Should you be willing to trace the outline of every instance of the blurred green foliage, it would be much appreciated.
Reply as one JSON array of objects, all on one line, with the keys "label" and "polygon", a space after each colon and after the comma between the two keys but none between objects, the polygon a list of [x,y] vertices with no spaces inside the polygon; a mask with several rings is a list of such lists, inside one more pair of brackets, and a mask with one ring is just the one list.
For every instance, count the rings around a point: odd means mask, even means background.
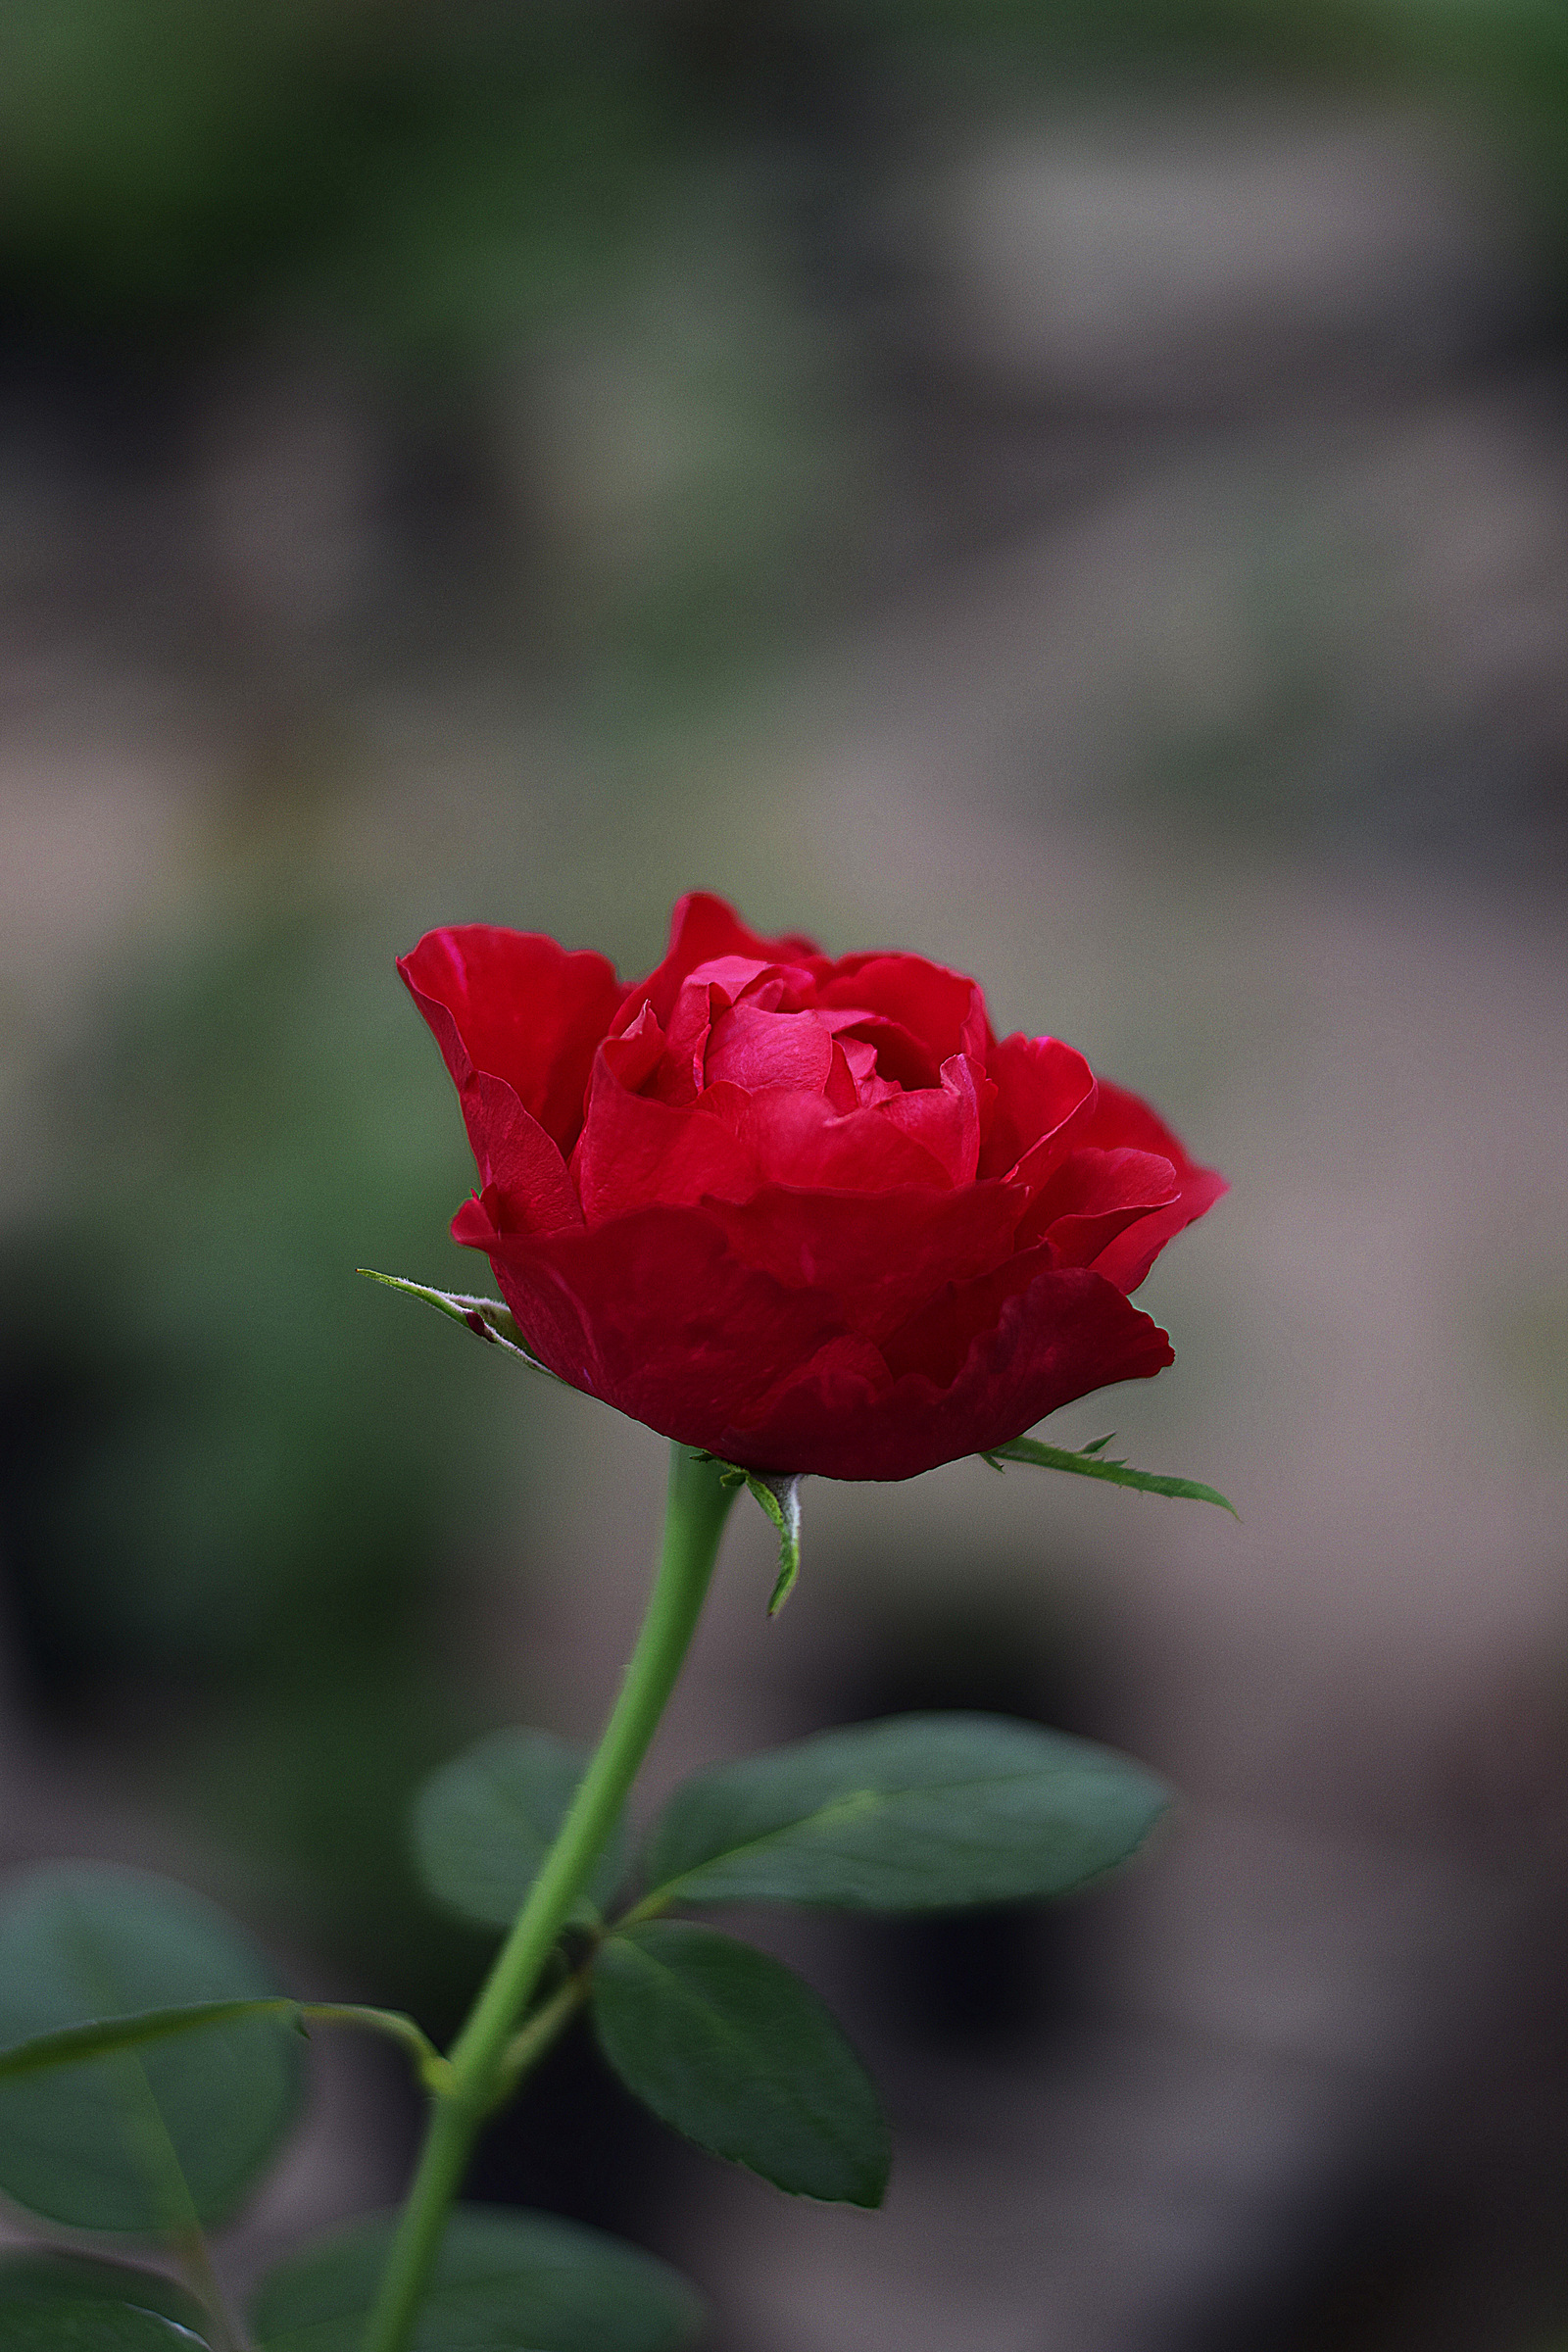
[{"label": "blurred green foliage", "polygon": [[[44,1714],[128,1750],[186,1815],[246,1849],[345,1958],[397,1951],[418,1972],[405,1928],[415,1896],[402,1793],[474,1724],[459,1693],[448,1593],[466,1554],[481,1552],[500,1516],[496,1464],[525,1427],[514,1386],[432,1318],[354,1275],[362,1260],[443,1270],[445,1225],[471,1173],[424,1037],[391,972],[387,942],[327,895],[252,908],[132,986],[54,1076],[57,1190],[48,1217],[7,1234],[0,1259],[7,1442],[0,1495],[11,1607],[33,1698]],[[453,1939],[431,1936],[431,1965],[445,1964]]]},{"label": "blurred green foliage", "polygon": [[413,339],[477,338],[546,313],[564,283],[577,291],[633,236],[650,176],[669,155],[671,124],[637,14],[559,8],[362,8],[324,0],[261,0],[237,10],[194,0],[55,0],[7,10],[0,35],[0,267],[22,304],[77,323],[113,323],[144,335],[271,304],[352,307],[349,323]]},{"label": "blurred green foliage", "polygon": [[891,76],[929,90],[1015,94],[1020,72],[1048,90],[1069,77],[1210,70],[1347,78],[1480,108],[1562,205],[1568,197],[1568,12],[1544,0],[847,0],[836,8],[526,0],[360,6],[348,0],[260,0],[229,10],[199,0],[19,0],[0,20],[0,288],[12,309],[67,326],[126,328],[143,338],[263,314],[305,315],[393,350],[472,355],[588,300],[638,258],[666,195],[726,150],[774,170],[779,140],[875,138],[875,112],[857,103]]},{"label": "blurred green foliage", "polygon": [[[913,123],[1034,107],[1069,88],[1270,76],[1449,104],[1483,123],[1568,225],[1568,12],[1558,0],[827,0],[815,7],[628,0],[20,0],[0,13],[0,317],[48,352],[242,349],[285,328],[461,407],[525,348],[531,370],[517,397],[527,612],[507,650],[552,670],[577,724],[646,798],[660,706],[837,593],[870,515],[865,348],[846,356],[845,318],[877,314],[876,251],[858,246],[853,223]],[[0,1467],[0,1533],[24,1676],[45,1714],[94,1724],[287,1888],[301,1918],[346,1958],[374,1958],[380,1994],[433,2015],[472,1949],[416,1913],[401,1800],[425,1768],[475,1730],[442,1639],[455,1575],[496,1544],[503,1447],[527,1428],[514,1384],[432,1318],[352,1278],[358,1261],[456,1281],[440,1236],[470,1172],[432,1052],[388,973],[392,939],[360,910],[297,890],[238,909],[125,992],[55,1074],[58,1189],[50,1216],[0,1237],[0,1369],[9,1412]],[[1336,572],[1312,551],[1290,572],[1270,525],[1283,699],[1249,732],[1191,747],[1220,817],[1259,802],[1260,746],[1310,738],[1346,622]],[[637,856],[630,782],[595,814],[605,865]],[[258,672],[278,656],[259,623]]]}]

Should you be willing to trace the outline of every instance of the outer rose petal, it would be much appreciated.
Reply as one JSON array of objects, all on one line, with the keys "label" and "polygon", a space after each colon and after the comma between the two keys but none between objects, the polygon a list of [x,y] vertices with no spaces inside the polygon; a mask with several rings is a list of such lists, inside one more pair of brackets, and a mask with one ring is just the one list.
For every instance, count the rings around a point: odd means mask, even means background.
[{"label": "outer rose petal", "polygon": [[582,1121],[584,1096],[596,1047],[608,1029],[624,991],[611,962],[593,952],[568,953],[548,937],[484,924],[432,930],[396,965],[438,1043],[459,1091],[476,1157],[483,1157],[474,1120],[480,1111],[472,1082],[479,1071],[500,1079],[564,1153],[570,1153]]},{"label": "outer rose petal", "polygon": [[1097,1083],[1086,1059],[1074,1050],[1054,1038],[1027,1039],[1016,1033],[993,1048],[986,1060],[987,1073],[999,1090],[980,1162],[981,1174],[1007,1175],[1028,1153],[1035,1152],[1035,1182],[1039,1182],[1072,1143],[1087,1140],[1082,1131],[1093,1114]]},{"label": "outer rose petal", "polygon": [[[879,1350],[838,1327],[834,1301],[818,1290],[791,1290],[734,1259],[716,1223],[700,1210],[653,1207],[589,1230],[527,1237],[487,1231],[477,1203],[468,1203],[455,1226],[456,1237],[488,1251],[496,1278],[533,1351],[561,1378],[671,1438],[757,1470],[882,1481],[906,1478],[959,1455],[1005,1443],[1071,1398],[1112,1382],[1151,1376],[1174,1359],[1166,1336],[1099,1275],[1079,1269],[1041,1272],[971,1341],[956,1378],[944,1387],[920,1370],[894,1380]],[[762,1386],[764,1366],[791,1365],[784,1378]]]},{"label": "outer rose petal", "polygon": [[847,1344],[867,1369],[881,1369],[876,1351],[863,1342],[846,1342],[834,1300],[819,1291],[788,1288],[734,1258],[719,1226],[700,1209],[654,1206],[582,1231],[546,1237],[481,1233],[474,1218],[457,1238],[487,1250],[499,1285],[533,1351],[563,1379],[684,1444],[711,1449],[732,1414],[760,1408],[777,1379],[777,1365],[809,1363],[822,1348]]},{"label": "outer rose petal", "polygon": [[946,1388],[915,1370],[883,1388],[862,1370],[825,1356],[783,1382],[763,1412],[749,1422],[738,1417],[708,1445],[710,1450],[754,1470],[879,1481],[906,1479],[950,1459],[1005,1444],[1065,1403],[1110,1383],[1153,1376],[1175,1359],[1166,1335],[1100,1276],[1086,1269],[1047,1270],[1004,1304],[996,1324],[973,1338],[958,1375]]},{"label": "outer rose petal", "polygon": [[725,1231],[734,1256],[791,1288],[811,1288],[834,1297],[847,1329],[878,1344],[947,1284],[962,1283],[1008,1258],[1023,1196],[1017,1189],[990,1183],[950,1190],[905,1188],[870,1194],[839,1193],[769,1185],[743,1202],[707,1201],[707,1210]]},{"label": "outer rose petal", "polygon": [[1051,1244],[1053,1262],[1060,1265],[1095,1265],[1105,1249],[1131,1225],[1174,1204],[1179,1196],[1172,1162],[1162,1155],[1124,1148],[1108,1151],[1086,1147],[1071,1151],[1034,1199],[1019,1225],[1019,1247],[1026,1247],[1041,1239]]},{"label": "outer rose petal", "polygon": [[1138,1289],[1159,1253],[1174,1236],[1199,1217],[1230,1189],[1224,1176],[1192,1160],[1177,1137],[1140,1098],[1102,1079],[1094,1111],[1076,1142],[1108,1149],[1123,1145],[1169,1159],[1174,1170],[1178,1197],[1170,1205],[1157,1209],[1117,1236],[1094,1258],[1093,1265],[1126,1295]]}]

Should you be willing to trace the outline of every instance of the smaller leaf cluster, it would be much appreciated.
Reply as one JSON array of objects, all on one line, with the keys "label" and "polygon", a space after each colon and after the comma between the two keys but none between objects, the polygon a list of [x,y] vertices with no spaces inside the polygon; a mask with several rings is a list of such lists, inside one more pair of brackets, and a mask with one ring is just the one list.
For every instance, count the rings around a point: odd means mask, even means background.
[{"label": "smaller leaf cluster", "polygon": [[161,1880],[102,1866],[60,1864],[33,1873],[0,1919],[0,2189],[28,2210],[76,2229],[150,2236],[185,2233],[226,2220],[280,2146],[295,2121],[302,2093],[304,2045],[297,2030],[298,2004],[282,2000],[262,1954],[226,1916],[190,1891]]},{"label": "smaller leaf cluster", "polygon": [[[1131,1855],[1167,1802],[1160,1783],[1117,1754],[1024,1723],[977,1715],[911,1715],[834,1732],[700,1774],[677,1789],[635,1850],[621,1823],[608,1837],[532,2013],[523,2019],[502,2069],[504,2097],[576,2012],[587,2007],[606,2060],[638,2098],[686,2138],[798,2195],[873,2207],[889,2177],[890,2137],[877,2093],[842,2030],[812,1988],[776,1959],[687,1913],[745,1900],[893,1913],[1048,1899],[1077,1887]],[[300,2104],[304,2035],[321,2023],[368,2028],[403,2043],[431,2092],[445,2096],[451,2070],[414,2021],[395,2012],[290,1998],[243,1931],[191,1891],[137,1872],[74,1863],[33,1873],[0,1915],[0,2192],[51,2223],[188,2253],[232,2214],[286,2139]],[[694,2290],[639,2250],[544,2216],[461,2208],[451,2219],[414,2340],[417,2352],[676,2352],[701,2323]],[[515,1918],[570,1806],[587,1759],[545,1732],[511,1730],[482,1740],[429,1779],[415,1808],[415,1849],[431,1895],[465,1917],[500,1929]],[[0,2344],[9,2352],[72,2345],[79,2352],[231,2352],[235,2331],[219,2311],[153,2273],[74,2255],[0,2257]],[[256,2352],[357,2352],[391,2238],[392,2217],[373,2217],[299,2250],[262,2282],[249,2318]]]},{"label": "smaller leaf cluster", "polygon": [[[142,1872],[75,1863],[39,1870],[15,1888],[0,1921],[0,2192],[48,2222],[187,2255],[231,2215],[280,2150],[298,2114],[306,2032],[319,2023],[368,2028],[402,2041],[434,2090],[446,2064],[414,2022],[398,2013],[343,2004],[301,2003],[276,1989],[264,1957],[235,1923],[189,1890]],[[452,2218],[415,2339],[419,2352],[674,2352],[701,2324],[701,2299],[674,2272],[634,2248],[550,2217],[466,2209]],[[0,2256],[0,2347],[22,2352],[234,2352],[235,2328],[215,2305],[142,2267],[77,2255],[23,2253]],[[248,2316],[255,2352],[358,2352],[395,2221],[381,2215],[303,2248],[264,2279]]]},{"label": "smaller leaf cluster", "polygon": [[[776,1959],[708,1926],[666,1914],[745,1901],[906,1914],[1048,1899],[1069,1892],[1129,1857],[1168,1802],[1161,1783],[1118,1754],[1030,1724],[982,1715],[910,1715],[827,1734],[699,1775],[676,1791],[640,1845],[626,1908],[607,1918],[607,1907],[625,1871],[625,1826],[607,1844],[570,1940],[565,1973],[518,2038],[531,2059],[538,2035],[588,2005],[601,2051],[628,2088],[673,2129],[709,2152],[748,2167],[789,2193],[868,2206],[881,2201],[890,2163],[889,2133],[875,2090],[839,2026],[811,1988]],[[569,1804],[586,1758],[538,1731],[494,1734],[433,1776],[416,1807],[416,1849],[427,1887],[467,1920],[501,1927],[514,1915]]]}]

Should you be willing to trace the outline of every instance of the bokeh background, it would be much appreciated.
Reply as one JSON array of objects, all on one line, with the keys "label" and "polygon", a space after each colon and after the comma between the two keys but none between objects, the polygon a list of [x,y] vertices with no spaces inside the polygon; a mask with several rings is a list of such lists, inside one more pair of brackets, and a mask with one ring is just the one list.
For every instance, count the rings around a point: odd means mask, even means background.
[{"label": "bokeh background", "polygon": [[[1055,1915],[896,1927],[754,1922],[829,1992],[888,2089],[899,2166],[881,2218],[796,2205],[669,2142],[569,2043],[486,2146],[474,2186],[619,2228],[687,2266],[714,2299],[711,2352],[1544,2351],[1568,2314],[1568,17],[1553,0],[55,0],[0,20],[0,1853],[119,1855],[191,1879],[246,1915],[302,1988],[405,2004],[449,2030],[487,1955],[417,1897],[402,1826],[419,1773],[495,1723],[593,1730],[635,1626],[662,1493],[660,1442],[524,1375],[353,1273],[364,1262],[470,1287],[445,1227],[471,1175],[449,1087],[390,959],[438,920],[510,920],[648,967],[680,889],[720,888],[760,927],[917,947],[984,977],[998,1027],[1056,1031],[1157,1102],[1235,1190],[1147,1287],[1180,1348],[1173,1373],[1059,1416],[1069,1443],[1116,1427],[1135,1460],[1215,1479],[1246,1521],[966,1464],[890,1491],[813,1486],[799,1594],[767,1627],[768,1531],[745,1510],[650,1785],[719,1755],[901,1706],[996,1706],[1123,1743],[1177,1782],[1185,1807],[1155,1855],[1114,1886]],[[304,2230],[395,2193],[416,2122],[395,2060],[321,2048],[310,2134],[222,2255],[237,2278]]]}]

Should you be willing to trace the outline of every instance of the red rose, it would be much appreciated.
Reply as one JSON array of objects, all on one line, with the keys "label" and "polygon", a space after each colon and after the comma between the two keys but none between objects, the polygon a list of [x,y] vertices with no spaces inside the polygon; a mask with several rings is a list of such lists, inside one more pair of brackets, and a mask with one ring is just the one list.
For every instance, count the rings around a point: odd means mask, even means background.
[{"label": "red rose", "polygon": [[1109,1383],[1154,1375],[1174,1358],[1165,1333],[1127,1301],[1167,1241],[1225,1191],[1139,1099],[1097,1080],[1080,1054],[1054,1039],[994,1038],[978,985],[915,956],[887,952],[829,958],[806,938],[759,939],[718,899],[695,893],[675,906],[667,957],[628,990],[601,956],[566,952],[548,937],[478,925],[430,932],[399,965],[457,1084],[483,1189],[457,1213],[453,1237],[485,1252],[530,1348],[561,1378],[673,1439],[760,1472],[891,1480],[1009,1442],[1065,1402]]}]

